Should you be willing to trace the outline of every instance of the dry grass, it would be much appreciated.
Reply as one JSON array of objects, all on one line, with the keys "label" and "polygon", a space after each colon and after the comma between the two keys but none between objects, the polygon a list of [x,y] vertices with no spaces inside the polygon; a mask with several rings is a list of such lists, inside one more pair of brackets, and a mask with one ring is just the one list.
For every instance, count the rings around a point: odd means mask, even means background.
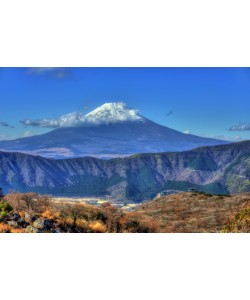
[{"label": "dry grass", "polygon": [[47,196],[42,197],[36,194],[19,194],[15,193],[8,196],[4,199],[14,206],[13,211],[9,211],[2,219],[0,223],[0,233],[24,233],[26,226],[33,225],[33,221],[28,221],[16,228],[7,224],[11,219],[14,212],[23,218],[28,211],[38,219],[45,219],[49,221],[51,225],[51,229],[44,232],[55,232],[84,233],[152,233],[156,232],[163,233],[185,233],[208,232],[250,232],[250,209],[246,210],[250,205],[250,194],[244,194],[236,195],[232,197],[215,195],[214,196],[200,193],[181,193],[174,195],[167,196],[150,201],[138,207],[137,211],[129,212],[117,209],[109,203],[105,203],[100,207],[96,207],[91,205],[76,203],[59,203],[51,201]]},{"label": "dry grass", "polygon": [[[54,202],[47,196],[43,196],[32,193],[21,194],[17,193],[13,193],[6,196],[4,200],[11,205],[12,209],[5,217],[4,222],[0,227],[0,232],[13,232],[17,233],[25,232],[25,228],[29,226],[33,226],[34,219],[44,219],[50,222],[50,229],[45,232],[87,233],[111,233],[134,232],[154,232],[153,229],[152,222],[148,223],[147,220],[142,220],[139,218],[137,213],[127,213],[114,207],[109,203],[104,203],[101,207],[97,207],[82,203],[73,203]],[[5,225],[12,218],[14,213],[23,218],[25,222],[17,228],[13,228],[13,226]],[[29,219],[25,218],[27,212],[33,218]]]},{"label": "dry grass", "polygon": [[49,220],[58,220],[60,216],[60,213],[50,209],[46,209],[41,215],[41,217],[42,217]]},{"label": "dry grass", "polygon": [[106,225],[99,221],[94,221],[96,222],[93,222],[89,224],[88,225],[89,228],[93,231],[97,233],[103,233],[107,232],[107,228]]},{"label": "dry grass", "polygon": [[227,233],[250,233],[250,209],[249,207],[244,209],[243,210],[236,214],[232,221],[225,226],[223,227],[222,232]]},{"label": "dry grass", "polygon": [[193,193],[181,193],[179,194],[163,197],[147,203],[139,207],[137,212],[142,220],[149,222],[158,222],[158,228],[155,228],[157,232],[195,233],[198,232],[220,232],[225,225],[232,221],[236,213],[249,206],[250,206],[250,194],[243,194],[230,197]]}]

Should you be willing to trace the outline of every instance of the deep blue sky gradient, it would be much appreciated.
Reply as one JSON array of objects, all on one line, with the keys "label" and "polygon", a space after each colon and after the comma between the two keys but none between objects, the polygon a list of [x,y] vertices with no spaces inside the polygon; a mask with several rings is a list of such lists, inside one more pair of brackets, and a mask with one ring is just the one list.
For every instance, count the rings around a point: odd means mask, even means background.
[{"label": "deep blue sky gradient", "polygon": [[223,136],[231,140],[250,139],[250,131],[227,131],[231,126],[241,122],[250,123],[250,70],[246,68],[74,68],[64,69],[64,74],[60,78],[50,71],[39,74],[30,72],[28,68],[0,68],[0,122],[6,122],[16,127],[14,128],[0,126],[0,139],[21,137],[27,131],[38,134],[52,129],[26,127],[18,121],[28,118],[32,119],[55,118],[68,113],[78,111],[87,112],[106,102],[113,102],[122,101],[132,108],[139,109],[141,114],[150,119],[161,124],[183,132],[187,130],[196,135],[214,137]]}]

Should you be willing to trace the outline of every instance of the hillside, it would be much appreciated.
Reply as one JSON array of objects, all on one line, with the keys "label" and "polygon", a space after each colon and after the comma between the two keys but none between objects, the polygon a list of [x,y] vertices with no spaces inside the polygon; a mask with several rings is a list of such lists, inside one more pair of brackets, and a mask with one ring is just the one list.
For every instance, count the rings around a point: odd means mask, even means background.
[{"label": "hillside", "polygon": [[31,191],[45,194],[71,196],[101,196],[110,195],[111,199],[120,200],[129,200],[137,202],[155,197],[157,193],[171,189],[183,191],[193,188],[207,192],[220,194],[250,192],[250,141],[233,144],[199,148],[186,152],[147,154],[140,154],[125,158],[120,158],[109,160],[104,160],[88,157],[72,159],[57,160],[17,153],[0,152],[0,184],[6,193],[12,190],[23,192]]},{"label": "hillside", "polygon": [[58,201],[54,201],[49,197],[31,193],[22,194],[14,193],[7,195],[4,199],[0,200],[0,233],[110,233],[179,233],[240,232],[250,232],[250,193],[246,194],[241,194],[231,197],[220,195],[212,195],[199,192],[189,192],[158,198],[143,204],[134,211],[130,212],[113,207],[110,203],[104,203],[102,206],[98,207],[80,203],[70,203]]},{"label": "hillside", "polygon": [[243,209],[234,216],[229,223],[224,226],[222,230],[223,233],[250,233],[250,208],[249,206]]},{"label": "hillside", "polygon": [[155,228],[150,224],[143,220],[139,220],[135,214],[131,214],[115,208],[109,203],[105,203],[100,207],[96,207],[81,203],[70,203],[57,201],[53,201],[49,196],[44,196],[33,193],[19,194],[21,193],[12,193],[7,195],[4,199],[0,200],[0,233],[144,233],[155,232]]},{"label": "hillside", "polygon": [[157,220],[157,232],[178,233],[190,233],[223,232],[250,232],[249,212],[250,204],[250,193],[246,194],[239,194],[231,197],[219,195],[213,195],[202,193],[182,193],[156,199],[140,206],[137,211],[138,215],[138,219],[143,220],[148,223],[155,223]]}]

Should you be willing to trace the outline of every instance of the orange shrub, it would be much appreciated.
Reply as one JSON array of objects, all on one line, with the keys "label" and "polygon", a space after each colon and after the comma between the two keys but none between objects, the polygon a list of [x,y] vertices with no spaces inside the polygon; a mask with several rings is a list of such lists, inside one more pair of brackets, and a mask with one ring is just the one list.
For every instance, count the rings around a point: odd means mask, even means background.
[{"label": "orange shrub", "polygon": [[106,224],[104,224],[99,221],[94,221],[96,222],[93,222],[89,224],[89,228],[93,231],[97,233],[105,233],[107,231],[107,227],[104,225]]},{"label": "orange shrub", "polygon": [[60,216],[60,212],[56,212],[51,210],[52,209],[46,209],[41,215],[42,217],[47,219],[50,220],[55,220],[59,218]]},{"label": "orange shrub", "polygon": [[79,229],[85,229],[86,230],[88,226],[88,224],[86,220],[82,219],[78,219],[76,222],[76,227]]},{"label": "orange shrub", "polygon": [[21,218],[24,218],[25,216],[25,211],[20,211],[19,214]]},{"label": "orange shrub", "polygon": [[0,223],[0,233],[10,233],[11,231],[11,227],[9,225],[2,223]]},{"label": "orange shrub", "polygon": [[25,229],[21,228],[11,228],[10,232],[13,233],[25,233]]},{"label": "orange shrub", "polygon": [[74,222],[74,221],[71,217],[67,217],[66,219],[65,217],[65,224],[71,226],[73,226]]}]

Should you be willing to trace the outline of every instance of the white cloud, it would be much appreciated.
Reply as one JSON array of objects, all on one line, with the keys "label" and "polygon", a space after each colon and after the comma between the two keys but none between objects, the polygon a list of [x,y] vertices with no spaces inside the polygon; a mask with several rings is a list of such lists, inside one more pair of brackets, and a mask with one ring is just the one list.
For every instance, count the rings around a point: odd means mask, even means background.
[{"label": "white cloud", "polygon": [[42,119],[36,120],[28,119],[20,121],[23,125],[28,126],[35,127],[50,128],[73,127],[77,127],[90,125],[94,125],[105,124],[124,121],[138,121],[143,119],[137,112],[139,111],[128,108],[125,103],[118,102],[116,103],[106,103],[99,107],[93,111],[85,115],[80,112],[74,112],[66,114],[58,118],[52,119]]},{"label": "white cloud", "polygon": [[32,133],[34,132],[29,131],[25,131],[23,135],[23,137],[30,137],[36,134]]},{"label": "white cloud", "polygon": [[192,133],[188,130],[183,131],[184,134],[188,134]]},{"label": "white cloud", "polygon": [[241,124],[231,126],[228,130],[231,131],[250,131],[250,123],[239,123]]},{"label": "white cloud", "polygon": [[74,112],[62,116],[56,119],[46,119],[34,120],[28,119],[21,121],[20,121],[23,125],[28,126],[36,127],[49,128],[70,127],[77,127],[83,125],[86,119],[84,115],[82,113]]}]

